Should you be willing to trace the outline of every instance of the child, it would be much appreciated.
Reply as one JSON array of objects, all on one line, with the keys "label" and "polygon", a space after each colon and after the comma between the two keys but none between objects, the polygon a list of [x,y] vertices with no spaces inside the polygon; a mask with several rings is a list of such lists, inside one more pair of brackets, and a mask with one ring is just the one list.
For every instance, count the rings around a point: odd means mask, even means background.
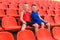
[{"label": "child", "polygon": [[31,26],[32,25],[31,21],[31,17],[30,19],[31,15],[28,8],[28,4],[26,3],[24,3],[23,6],[23,11],[21,13],[21,18],[20,18],[22,22],[22,29],[20,30],[25,30],[26,26]]},{"label": "child", "polygon": [[41,18],[38,12],[37,11],[37,7],[34,3],[32,6],[31,18],[33,23],[34,23],[33,26],[35,26],[35,33],[38,29],[38,25],[41,25],[41,28],[44,28],[44,25],[45,23],[48,27],[49,32],[50,30],[50,24]]}]

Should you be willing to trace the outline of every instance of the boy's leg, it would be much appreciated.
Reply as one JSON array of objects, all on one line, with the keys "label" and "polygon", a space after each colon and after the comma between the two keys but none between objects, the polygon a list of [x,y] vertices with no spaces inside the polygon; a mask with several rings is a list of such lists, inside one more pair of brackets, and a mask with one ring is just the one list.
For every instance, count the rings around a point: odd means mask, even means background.
[{"label": "boy's leg", "polygon": [[42,21],[41,26],[41,28],[44,28],[44,23]]},{"label": "boy's leg", "polygon": [[26,26],[26,24],[23,24],[21,30],[25,30]]},{"label": "boy's leg", "polygon": [[32,25],[35,27],[35,35],[38,29],[38,24],[36,23]]},{"label": "boy's leg", "polygon": [[46,24],[48,27],[49,33],[50,31],[50,24],[48,23]]}]

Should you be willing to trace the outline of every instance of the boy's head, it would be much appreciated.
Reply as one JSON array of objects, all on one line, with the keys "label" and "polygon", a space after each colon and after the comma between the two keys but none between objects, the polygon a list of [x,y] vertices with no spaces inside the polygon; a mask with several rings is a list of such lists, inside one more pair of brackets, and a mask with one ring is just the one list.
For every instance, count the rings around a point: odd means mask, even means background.
[{"label": "boy's head", "polygon": [[37,6],[34,4],[32,4],[32,11],[37,11]]},{"label": "boy's head", "polygon": [[28,3],[24,3],[23,5],[23,9],[26,10],[28,10]]}]

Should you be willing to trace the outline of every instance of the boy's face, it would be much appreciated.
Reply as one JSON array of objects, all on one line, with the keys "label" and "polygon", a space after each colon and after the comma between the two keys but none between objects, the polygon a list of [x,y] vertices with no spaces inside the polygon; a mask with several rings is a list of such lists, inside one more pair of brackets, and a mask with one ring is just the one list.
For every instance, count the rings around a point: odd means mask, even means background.
[{"label": "boy's face", "polygon": [[28,4],[24,4],[23,7],[25,10],[28,10]]},{"label": "boy's face", "polygon": [[37,11],[37,6],[32,6],[32,11]]}]

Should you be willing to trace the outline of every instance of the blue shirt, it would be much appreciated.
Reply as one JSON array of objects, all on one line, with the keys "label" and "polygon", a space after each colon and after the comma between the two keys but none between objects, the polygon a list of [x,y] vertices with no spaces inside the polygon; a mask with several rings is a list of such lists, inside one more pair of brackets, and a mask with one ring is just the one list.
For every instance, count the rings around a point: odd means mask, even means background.
[{"label": "blue shirt", "polygon": [[44,21],[40,19],[38,13],[39,12],[32,12],[31,15],[32,21],[33,23],[42,24],[40,23]]}]

